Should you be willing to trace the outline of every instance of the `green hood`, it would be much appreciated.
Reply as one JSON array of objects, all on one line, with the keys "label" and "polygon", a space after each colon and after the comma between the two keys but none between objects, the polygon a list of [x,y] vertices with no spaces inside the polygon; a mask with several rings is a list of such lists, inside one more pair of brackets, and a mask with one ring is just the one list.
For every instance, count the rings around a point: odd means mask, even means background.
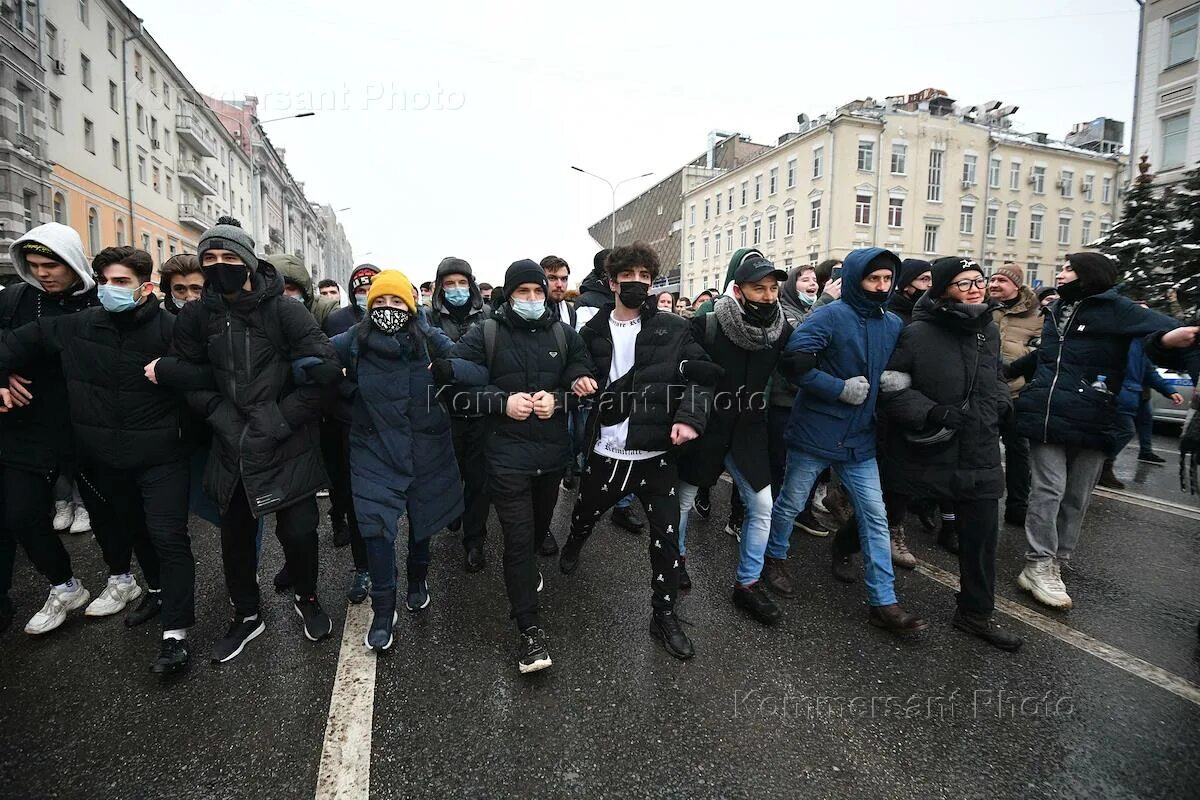
[{"label": "green hood", "polygon": [[[762,256],[762,252],[756,248],[739,248],[732,256],[729,262],[723,283],[716,289],[722,294],[728,291],[737,268],[746,256],[753,253]],[[700,316],[712,311],[716,298],[712,298],[704,303],[696,310],[695,315]]]},{"label": "green hood", "polygon": [[304,295],[304,303],[319,323],[323,323],[328,314],[338,307],[338,302],[330,298],[322,297],[314,292],[312,277],[302,258],[298,256],[284,253],[259,257],[268,262],[274,267],[285,283],[292,283],[300,287]]}]

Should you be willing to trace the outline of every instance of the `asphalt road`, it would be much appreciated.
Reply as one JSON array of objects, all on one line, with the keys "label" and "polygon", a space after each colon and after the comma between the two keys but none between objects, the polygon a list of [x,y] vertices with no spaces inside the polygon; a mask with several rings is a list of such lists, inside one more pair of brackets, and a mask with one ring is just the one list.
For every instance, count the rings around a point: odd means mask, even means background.
[{"label": "asphalt road", "polygon": [[[374,698],[359,718],[371,735],[361,741],[364,769],[342,782],[377,797],[795,797],[1000,798],[1033,797],[1195,798],[1200,777],[1200,659],[1196,626],[1200,616],[1200,501],[1178,492],[1177,468],[1137,466],[1128,450],[1117,465],[1131,495],[1096,497],[1073,569],[1064,575],[1076,607],[1065,614],[1039,608],[1014,585],[1023,554],[1023,532],[1005,526],[998,558],[998,595],[1037,627],[1003,613],[998,618],[1027,639],[1020,653],[1002,654],[948,627],[954,593],[934,577],[955,570],[955,560],[918,531],[909,538],[925,568],[896,579],[902,602],[934,623],[927,632],[902,641],[867,626],[863,586],[838,584],[829,575],[828,542],[797,532],[791,552],[803,596],[785,603],[782,624],[769,630],[745,618],[728,602],[736,546],[723,532],[729,484],[715,488],[713,517],[691,528],[689,567],[696,585],[679,608],[698,651],[692,662],[675,662],[649,636],[647,540],[604,524],[589,543],[578,571],[568,579],[545,559],[543,613],[555,667],[532,676],[519,677],[513,663],[514,634],[503,593],[498,528],[488,543],[489,567],[475,576],[461,571],[459,542],[449,533],[435,539],[429,610],[401,618],[394,650],[372,662]],[[238,660],[216,669],[207,664],[207,649],[227,624],[217,532],[199,521],[193,532],[200,590],[192,669],[166,684],[146,671],[160,635],[153,627],[127,631],[118,618],[87,620],[78,612],[51,636],[29,637],[19,630],[46,592],[21,555],[14,594],[19,618],[0,639],[0,798],[310,798],[315,794],[340,654],[350,551],[333,549],[323,528],[321,594],[335,622],[335,637],[315,645],[305,640],[285,597],[265,592],[266,631]],[[102,587],[104,567],[90,536],[67,537],[78,575],[95,592]],[[261,573],[266,586],[282,559],[278,544],[268,536]],[[564,492],[555,518],[565,536],[571,497]],[[1157,506],[1134,495],[1186,506]],[[351,682],[344,697],[363,692]]]}]

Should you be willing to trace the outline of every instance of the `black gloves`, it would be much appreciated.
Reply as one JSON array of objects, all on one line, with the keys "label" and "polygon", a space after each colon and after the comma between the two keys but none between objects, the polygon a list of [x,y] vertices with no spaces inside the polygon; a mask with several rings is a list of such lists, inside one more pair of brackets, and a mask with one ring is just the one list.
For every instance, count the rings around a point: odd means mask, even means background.
[{"label": "black gloves", "polygon": [[433,380],[435,384],[444,386],[453,384],[454,380],[453,367],[451,362],[446,359],[434,359],[431,364],[431,372]]},{"label": "black gloves", "polygon": [[817,359],[815,354],[796,351],[781,353],[779,360],[779,369],[782,375],[792,381],[796,380],[812,369],[817,365]]},{"label": "black gloves", "polygon": [[704,386],[714,386],[724,376],[724,369],[713,362],[693,359],[680,362],[679,371],[684,378]]},{"label": "black gloves", "polygon": [[965,414],[958,406],[946,405],[936,405],[929,411],[926,418],[928,423],[933,426],[939,426],[954,430],[958,430],[965,426],[966,420]]}]

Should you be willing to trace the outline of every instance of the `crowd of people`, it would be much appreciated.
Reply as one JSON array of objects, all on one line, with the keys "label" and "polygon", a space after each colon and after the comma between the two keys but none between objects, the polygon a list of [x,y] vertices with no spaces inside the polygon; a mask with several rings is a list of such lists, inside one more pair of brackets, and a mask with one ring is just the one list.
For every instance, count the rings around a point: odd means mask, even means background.
[{"label": "crowd of people", "polygon": [[[774,625],[800,593],[788,556],[793,532],[830,538],[832,576],[857,583],[860,553],[870,625],[907,637],[929,623],[898,601],[893,570],[915,568],[905,522],[914,513],[960,561],[953,626],[1005,651],[1023,643],[993,618],[996,550],[1001,522],[1024,528],[1028,550],[1017,583],[1049,608],[1072,607],[1062,571],[1076,551],[1093,486],[1144,422],[1144,389],[1186,400],[1155,381],[1154,363],[1200,373],[1199,330],[1122,297],[1113,261],[1096,253],[1070,254],[1050,286],[1033,291],[1014,264],[987,273],[971,258],[903,259],[883,248],[863,248],[839,260],[781,270],[754,247],[732,254],[724,286],[690,298],[652,291],[662,265],[642,242],[599,252],[576,293],[569,293],[571,267],[559,256],[513,262],[499,287],[478,282],[468,261],[448,256],[417,286],[401,271],[360,264],[345,287],[313,279],[296,256],[260,254],[239,221],[225,217],[201,236],[195,255],[176,255],[156,269],[149,253],[127,246],[105,248],[88,263],[78,234],[57,222],[38,226],[11,244],[18,281],[0,296],[0,631],[17,614],[11,591],[17,542],[50,588],[24,632],[45,636],[76,611],[137,626],[158,617],[163,636],[151,670],[176,674],[189,664],[197,589],[188,523],[192,516],[217,524],[232,620],[210,650],[213,663],[231,662],[266,628],[258,588],[263,521],[271,516],[286,561],[272,583],[291,598],[304,637],[319,642],[335,628],[317,596],[319,495],[327,492],[334,545],[350,545],[349,603],[372,602],[372,620],[363,646],[387,651],[399,616],[397,540],[405,542],[404,609],[415,614],[430,606],[431,537],[445,530],[461,538],[464,570],[485,570],[489,515],[494,508],[503,540],[503,572],[521,674],[552,666],[539,606],[544,557],[569,576],[602,554],[584,548],[603,515],[631,533],[647,532],[650,634],[676,659],[696,652],[675,611],[688,590],[688,519],[711,514],[711,490],[726,473],[733,487],[728,533],[738,544],[729,600],[751,620]],[[107,568],[106,584],[93,600],[58,533],[92,530]],[[1200,431],[1194,414],[1180,442],[1194,474]],[[555,530],[554,510],[561,498],[573,504],[568,531]],[[1161,464],[1145,436],[1140,457]]]}]

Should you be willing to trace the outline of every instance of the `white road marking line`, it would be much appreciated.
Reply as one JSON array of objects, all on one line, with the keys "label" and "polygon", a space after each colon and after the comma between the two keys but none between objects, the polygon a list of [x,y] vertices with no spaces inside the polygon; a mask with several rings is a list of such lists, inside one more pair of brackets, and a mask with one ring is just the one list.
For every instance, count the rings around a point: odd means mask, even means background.
[{"label": "white road marking line", "polygon": [[1200,509],[1183,504],[1133,492],[1118,490],[1097,486],[1093,491],[1094,495],[1146,508],[1194,520],[1200,520]]},{"label": "white road marking line", "polygon": [[[1160,687],[1196,705],[1200,705],[1200,686],[1138,657],[1053,620],[1018,603],[996,596],[995,601],[996,609],[1028,625],[1150,683]],[[959,589],[959,583],[956,575],[924,561],[919,561],[915,571],[954,590]]]},{"label": "white road marking line", "polygon": [[316,800],[367,800],[369,795],[373,717],[377,655],[366,647],[364,642],[372,616],[369,603],[348,606],[334,684],[332,690],[315,794]]}]

